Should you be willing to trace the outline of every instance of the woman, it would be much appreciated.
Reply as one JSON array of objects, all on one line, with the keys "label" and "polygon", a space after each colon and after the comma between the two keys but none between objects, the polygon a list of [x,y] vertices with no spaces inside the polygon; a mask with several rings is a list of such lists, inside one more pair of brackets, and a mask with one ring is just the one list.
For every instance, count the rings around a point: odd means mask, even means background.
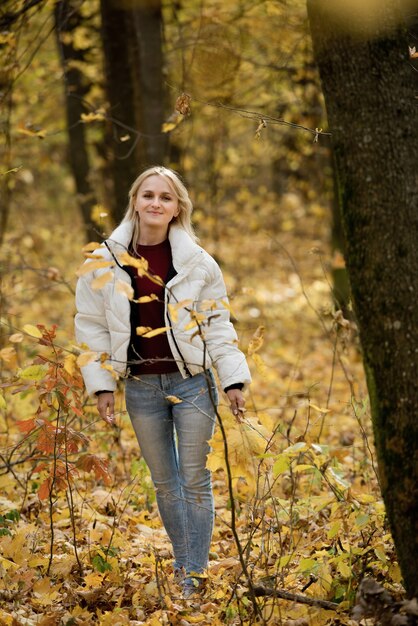
[{"label": "woman", "polygon": [[[126,376],[126,404],[144,459],[149,467],[156,492],[160,515],[173,546],[175,579],[183,586],[183,596],[187,598],[204,589],[214,515],[214,508],[210,474],[205,466],[215,422],[216,389],[211,367],[214,366],[235,416],[244,410],[243,386],[250,382],[250,373],[244,356],[237,346],[237,338],[225,306],[226,292],[220,269],[212,257],[197,244],[191,224],[192,204],[186,188],[176,173],[164,167],[152,167],[137,177],[130,190],[128,210],[121,224],[86,263],[94,263],[92,271],[83,271],[77,285],[76,337],[78,341],[106,358],[98,359],[82,368],[87,391],[97,395],[98,414],[109,423],[113,423],[115,374]],[[100,290],[92,280],[101,278],[106,283]]]}]

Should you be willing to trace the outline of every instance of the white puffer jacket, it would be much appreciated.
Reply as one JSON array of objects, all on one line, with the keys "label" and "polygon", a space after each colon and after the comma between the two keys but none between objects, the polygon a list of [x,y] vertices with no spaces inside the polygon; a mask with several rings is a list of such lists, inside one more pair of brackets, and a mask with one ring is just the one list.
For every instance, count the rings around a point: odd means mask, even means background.
[{"label": "white puffer jacket", "polygon": [[[238,383],[249,383],[251,378],[244,354],[238,349],[236,332],[229,318],[229,312],[223,303],[227,303],[226,289],[219,266],[209,254],[194,242],[181,227],[173,224],[168,232],[176,275],[167,283],[165,291],[165,317],[170,348],[184,378],[199,373],[213,364],[217,371],[222,388]],[[130,301],[118,284],[121,280],[131,286],[131,279],[118,259],[120,254],[127,251],[132,237],[132,222],[123,222],[95,254],[103,260],[114,262],[114,267],[101,268],[82,275],[78,280],[76,292],[77,313],[75,318],[76,336],[78,343],[87,345],[91,351],[98,353],[98,358],[81,369],[88,394],[101,390],[116,390],[116,374],[122,376],[127,373],[127,354],[131,337],[130,314]],[[103,288],[96,290],[92,288],[91,281],[109,271],[113,271],[113,278]],[[186,329],[191,321],[190,310],[204,315],[205,319],[200,323],[204,339],[197,332],[197,327]],[[174,304],[189,301],[177,309],[177,315],[170,315],[168,304]],[[103,365],[99,357],[103,352],[111,356]],[[113,372],[105,368],[106,364],[112,366]]]}]

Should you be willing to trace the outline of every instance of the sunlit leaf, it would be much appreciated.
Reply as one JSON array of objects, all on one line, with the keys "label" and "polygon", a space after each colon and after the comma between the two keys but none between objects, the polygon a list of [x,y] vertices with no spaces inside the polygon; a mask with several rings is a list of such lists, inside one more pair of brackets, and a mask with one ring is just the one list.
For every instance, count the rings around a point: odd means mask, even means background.
[{"label": "sunlit leaf", "polygon": [[35,338],[41,338],[42,334],[40,330],[35,326],[30,324],[25,324],[22,329],[26,334],[31,336]]},{"label": "sunlit leaf", "polygon": [[168,395],[167,397],[166,395],[166,400],[167,400],[173,404],[178,404],[183,402],[182,400],[177,397],[172,395]]},{"label": "sunlit leaf", "polygon": [[19,372],[19,377],[25,380],[35,381],[39,381],[43,379],[47,372],[47,366],[43,365],[31,365],[24,369]]},{"label": "sunlit leaf", "polygon": [[138,329],[143,329],[148,327],[137,327],[136,331],[138,335],[140,335],[145,338],[152,338],[156,336],[168,332],[166,331],[170,329],[170,327],[162,327],[155,329],[148,329],[144,331],[146,332],[138,332]]},{"label": "sunlit leaf", "polygon": [[249,343],[247,351],[248,355],[251,356],[260,349],[263,344],[264,340],[264,336],[265,328],[264,326],[259,326],[254,333]]},{"label": "sunlit leaf", "polygon": [[115,288],[117,292],[121,293],[126,296],[128,300],[132,300],[134,296],[134,291],[132,285],[128,284],[126,281],[119,279],[116,282],[116,286]]},{"label": "sunlit leaf", "polygon": [[102,289],[105,285],[111,281],[112,281],[114,274],[113,272],[109,271],[99,276],[91,281],[91,285],[92,289],[97,290]]},{"label": "sunlit leaf", "polygon": [[76,275],[80,277],[95,270],[114,266],[114,261],[106,261],[100,260],[94,261],[87,261],[77,270]]},{"label": "sunlit leaf", "polygon": [[82,122],[86,123],[90,123],[96,121],[102,121],[106,118],[103,111],[95,111],[97,112],[83,113],[81,114],[80,118]]},{"label": "sunlit leaf", "polygon": [[325,408],[321,408],[311,402],[309,404],[310,407],[319,412],[325,414],[330,412],[330,409]]},{"label": "sunlit leaf", "polygon": [[16,351],[14,347],[10,346],[11,347],[7,347],[0,350],[0,357],[7,365],[11,367],[15,367],[17,364],[17,356]]},{"label": "sunlit leaf", "polygon": [[152,294],[148,296],[143,296],[133,301],[137,302],[135,303],[143,304],[158,300],[158,296],[156,294]]},{"label": "sunlit leaf", "polygon": [[73,354],[70,354],[65,357],[64,362],[64,369],[72,376],[73,376],[76,370],[77,357]]},{"label": "sunlit leaf", "polygon": [[85,252],[92,252],[102,247],[102,246],[100,243],[96,242],[89,242],[89,243],[82,247],[82,251]]},{"label": "sunlit leaf", "polygon": [[139,276],[143,276],[148,270],[148,262],[144,257],[138,258],[134,257],[127,252],[124,252],[119,255],[118,259],[121,264],[136,268]]},{"label": "sunlit leaf", "polygon": [[89,351],[88,351],[81,354],[77,357],[77,364],[80,368],[86,366],[91,363],[95,361],[98,357],[97,352]]},{"label": "sunlit leaf", "polygon": [[290,461],[289,457],[281,453],[274,463],[273,468],[273,476],[277,477],[279,475],[288,470],[290,466]]}]

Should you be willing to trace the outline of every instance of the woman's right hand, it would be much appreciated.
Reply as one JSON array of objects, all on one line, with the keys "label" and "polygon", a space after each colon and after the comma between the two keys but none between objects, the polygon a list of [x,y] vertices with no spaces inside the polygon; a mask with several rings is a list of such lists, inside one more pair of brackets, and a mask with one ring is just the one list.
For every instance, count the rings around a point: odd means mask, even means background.
[{"label": "woman's right hand", "polygon": [[98,395],[97,400],[97,408],[101,418],[105,420],[108,424],[113,425],[114,423],[114,396],[113,392],[103,392]]}]

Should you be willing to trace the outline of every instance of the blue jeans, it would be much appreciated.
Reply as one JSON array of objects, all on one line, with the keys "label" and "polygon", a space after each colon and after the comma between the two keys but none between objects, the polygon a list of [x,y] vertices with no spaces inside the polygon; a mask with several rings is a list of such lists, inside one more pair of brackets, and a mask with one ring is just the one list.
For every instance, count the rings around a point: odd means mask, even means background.
[{"label": "blue jeans", "polygon": [[[157,375],[143,375],[129,379],[126,384],[126,406],[144,458],[150,470],[156,493],[159,511],[164,525],[173,547],[176,568],[184,567],[187,574],[204,572],[207,566],[214,519],[214,507],[210,472],[206,468],[206,458],[210,449],[208,441],[213,435],[215,420],[215,409],[208,390],[208,385],[212,390],[212,397],[216,405],[217,393],[213,375],[209,370],[185,380],[179,372]],[[176,396],[181,402],[173,403],[166,396]]]}]

